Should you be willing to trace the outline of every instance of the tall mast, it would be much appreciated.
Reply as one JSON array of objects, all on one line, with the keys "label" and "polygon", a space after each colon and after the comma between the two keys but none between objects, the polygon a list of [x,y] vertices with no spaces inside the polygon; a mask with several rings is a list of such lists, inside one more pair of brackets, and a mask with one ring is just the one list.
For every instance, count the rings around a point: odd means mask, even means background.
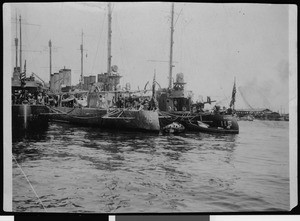
[{"label": "tall mast", "polygon": [[82,87],[83,79],[83,32],[82,30],[81,39],[81,43],[80,47],[81,53],[81,70],[80,83],[80,87]]},{"label": "tall mast", "polygon": [[16,14],[16,35],[15,40],[16,54],[16,66],[15,66],[17,69],[18,65],[18,45],[17,30],[17,22],[18,24],[17,19],[17,12]]},{"label": "tall mast", "polygon": [[174,25],[174,3],[172,3],[171,10],[171,25],[170,30],[171,28],[170,46],[170,52],[169,69],[169,89],[173,88],[172,87],[172,76],[173,60],[173,47],[174,41],[173,41]]},{"label": "tall mast", "polygon": [[[52,43],[50,38],[49,43],[49,53],[50,59],[49,57],[50,61],[50,66],[49,64],[50,68],[50,72],[49,75],[50,83],[51,85],[51,79],[52,69]],[[51,86],[50,84],[50,88]]]},{"label": "tall mast", "polygon": [[236,77],[234,77],[234,97],[233,110],[235,110],[235,101],[236,87]]},{"label": "tall mast", "polygon": [[20,74],[22,71],[22,39],[21,24],[21,15],[19,16],[20,28]]},{"label": "tall mast", "polygon": [[111,52],[111,42],[112,44],[111,40],[112,30],[111,28],[112,16],[111,4],[109,1],[108,6],[108,53],[107,57],[108,55],[107,69],[107,73],[111,73],[111,57],[112,59]]}]

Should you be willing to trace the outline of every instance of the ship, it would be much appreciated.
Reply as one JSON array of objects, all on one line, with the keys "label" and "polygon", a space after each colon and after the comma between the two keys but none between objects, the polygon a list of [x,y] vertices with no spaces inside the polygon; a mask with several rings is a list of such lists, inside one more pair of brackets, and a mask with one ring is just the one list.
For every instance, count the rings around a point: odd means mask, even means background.
[{"label": "ship", "polygon": [[185,82],[183,82],[183,74],[177,74],[176,82],[174,82],[174,87],[170,89],[166,89],[158,90],[157,93],[158,107],[160,116],[159,117],[161,127],[165,127],[173,122],[176,122],[181,124],[185,127],[186,131],[197,131],[207,133],[237,134],[239,133],[239,128],[236,117],[233,114],[233,109],[221,110],[216,106],[213,111],[204,111],[203,108],[206,103],[213,103],[208,96],[208,101],[201,103],[193,103],[189,92],[185,90]]},{"label": "ship", "polygon": [[178,73],[176,76],[176,80],[173,84],[172,69],[174,67],[173,60],[173,48],[174,40],[173,42],[174,24],[174,3],[171,4],[171,28],[170,49],[169,72],[169,84],[168,88],[160,88],[157,92],[156,98],[158,102],[159,116],[160,124],[162,128],[174,122],[180,123],[185,127],[186,131],[195,131],[207,133],[237,134],[239,133],[239,127],[236,119],[234,115],[234,106],[236,89],[235,80],[232,95],[232,99],[230,103],[230,107],[226,111],[220,110],[220,106],[215,106],[215,110],[207,112],[203,111],[204,105],[207,103],[211,104],[213,102],[208,96],[207,102],[199,103],[193,103],[192,101],[191,92],[187,91],[185,87],[184,77],[183,73]]},{"label": "ship", "polygon": [[[117,105],[120,100],[127,100],[132,96],[133,92],[115,91],[108,91],[99,90],[95,91],[76,91],[58,94],[59,99],[57,105],[51,106],[49,107],[51,112],[49,115],[51,121],[61,122],[107,129],[152,132],[159,132],[160,128],[158,114],[158,112],[154,110],[143,109],[134,107],[122,106]],[[140,99],[135,95],[133,99]],[[107,77],[112,77],[111,75],[107,75]]]},{"label": "ship", "polygon": [[[158,112],[155,110],[143,107],[147,105],[138,105],[141,107],[133,107],[132,102],[141,98],[136,96],[136,92],[128,90],[123,91],[118,89],[121,76],[118,72],[118,67],[115,65],[111,65],[111,45],[112,33],[111,29],[112,17],[111,3],[108,3],[108,41],[107,72],[98,75],[98,84],[90,85],[90,89],[87,91],[82,90],[83,78],[83,58],[82,54],[83,50],[83,39],[80,46],[81,50],[81,73],[80,82],[78,90],[57,93],[52,96],[59,97],[56,105],[50,107],[51,112],[49,116],[52,121],[56,121],[95,127],[106,129],[108,128],[116,130],[128,130],[154,132],[159,132],[160,128]],[[130,100],[130,105],[125,106],[125,100]]]},{"label": "ship", "polygon": [[[45,89],[43,84],[39,81],[35,79],[34,74],[28,77],[26,75],[26,59],[24,64],[24,68],[22,71],[22,47],[21,28],[22,20],[20,14],[19,18],[20,30],[20,46],[18,50],[18,39],[17,34],[15,39],[16,55],[16,64],[14,68],[13,75],[11,81],[11,91],[12,123],[12,131],[21,130],[39,130],[48,126],[48,118],[47,113],[50,113],[48,108],[41,99]],[[20,56],[18,64],[18,51],[20,51],[19,56]],[[16,18],[16,24],[18,24],[17,17]],[[37,99],[39,97],[40,101]]]}]

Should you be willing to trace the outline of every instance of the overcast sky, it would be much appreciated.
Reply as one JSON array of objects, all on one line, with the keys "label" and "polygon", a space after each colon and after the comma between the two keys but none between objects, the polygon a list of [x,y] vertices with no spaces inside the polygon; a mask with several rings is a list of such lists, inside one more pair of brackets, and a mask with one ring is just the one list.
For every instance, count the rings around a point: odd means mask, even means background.
[{"label": "overcast sky", "polygon": [[[281,109],[288,113],[289,89],[289,16],[288,5],[256,4],[177,3],[175,9],[174,55],[175,66],[173,70],[173,78],[180,72],[184,73],[187,89],[193,91],[195,100],[202,96],[205,100],[208,95],[222,105],[229,105],[234,80],[236,76],[237,92],[237,98],[236,108],[249,108],[248,104],[254,108],[270,108],[276,112]],[[76,3],[51,3],[11,4],[11,17],[13,22],[16,14],[21,15],[24,22],[35,25],[22,25],[23,57],[27,62],[27,73],[35,72],[45,81],[49,81],[49,57],[48,40],[52,40],[53,50],[52,69],[54,73],[64,67],[72,69],[72,84],[78,84],[80,75],[80,56],[81,31],[84,31],[84,76],[95,75],[107,71],[107,3]],[[168,61],[169,57],[170,37],[170,15],[171,3],[113,3],[112,28],[112,64],[117,65],[122,76],[121,85],[130,82],[132,89],[143,88],[147,81],[152,81],[154,70],[156,70],[156,79],[163,88],[168,86],[168,62],[152,62],[148,60]],[[11,23],[11,47],[12,70],[15,64],[14,38],[16,33],[15,23]],[[242,94],[248,103],[243,100]]]}]

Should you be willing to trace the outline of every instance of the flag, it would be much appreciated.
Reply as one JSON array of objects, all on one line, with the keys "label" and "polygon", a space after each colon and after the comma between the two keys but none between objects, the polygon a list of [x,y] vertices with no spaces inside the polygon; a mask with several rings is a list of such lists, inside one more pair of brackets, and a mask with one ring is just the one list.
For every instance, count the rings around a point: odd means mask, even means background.
[{"label": "flag", "polygon": [[25,82],[26,78],[26,61],[25,59],[24,70],[21,74],[20,72],[20,76],[21,86],[23,86],[23,88],[26,84],[26,80]]},{"label": "flag", "polygon": [[146,93],[147,87],[147,86],[149,83],[149,82],[148,80],[144,87],[144,93]]},{"label": "flag", "polygon": [[155,86],[156,82],[155,79],[156,75],[155,77],[156,73],[154,73],[153,81],[152,88],[152,96],[154,100],[155,98]]},{"label": "flag", "polygon": [[26,59],[24,65],[24,71],[26,76]]},{"label": "flag", "polygon": [[157,106],[156,94],[155,87],[156,83],[157,83],[155,79],[156,77],[156,72],[154,72],[154,74],[152,86],[152,97],[150,101],[150,106],[151,110],[155,110],[156,109],[158,105]]},{"label": "flag", "polygon": [[231,101],[229,106],[231,107],[234,106],[236,93],[236,84],[234,80],[234,84],[233,88]]}]

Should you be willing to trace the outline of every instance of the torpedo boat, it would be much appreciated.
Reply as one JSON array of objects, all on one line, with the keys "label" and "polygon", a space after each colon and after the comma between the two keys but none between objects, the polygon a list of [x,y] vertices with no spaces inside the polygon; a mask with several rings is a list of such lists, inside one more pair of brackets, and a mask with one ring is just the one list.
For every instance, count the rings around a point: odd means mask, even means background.
[{"label": "torpedo boat", "polygon": [[[121,76],[118,72],[118,67],[115,65],[111,65],[111,46],[112,32],[111,28],[112,18],[112,14],[111,3],[108,3],[108,43],[107,72],[98,74],[98,82],[91,83],[88,91],[83,91],[81,87],[78,91],[56,92],[55,97],[57,97],[56,105],[52,105],[50,108],[51,112],[49,115],[51,120],[75,124],[90,126],[95,126],[99,128],[110,128],[118,130],[129,130],[153,132],[160,132],[160,127],[158,113],[157,111],[147,108],[147,105],[142,105],[139,97],[132,98],[135,92],[128,89],[124,91],[118,90]],[[83,41],[82,39],[81,50],[81,74],[80,87],[82,86],[83,82],[83,58],[82,54],[83,50]],[[132,105],[135,100],[136,106]]]},{"label": "torpedo boat", "polygon": [[172,69],[174,67],[173,56],[173,48],[174,40],[173,42],[174,24],[174,3],[172,3],[171,10],[171,34],[170,49],[169,72],[169,84],[168,88],[161,88],[157,91],[156,98],[158,102],[159,118],[161,129],[174,122],[182,124],[187,131],[197,131],[207,133],[214,133],[235,134],[239,134],[239,127],[233,111],[234,107],[236,88],[234,84],[230,106],[226,111],[220,110],[217,105],[213,111],[205,112],[203,110],[205,103],[211,104],[212,102],[208,96],[207,102],[199,103],[192,103],[192,92],[186,90],[185,87],[184,77],[183,73],[178,73],[176,76],[176,80],[173,84]]}]

